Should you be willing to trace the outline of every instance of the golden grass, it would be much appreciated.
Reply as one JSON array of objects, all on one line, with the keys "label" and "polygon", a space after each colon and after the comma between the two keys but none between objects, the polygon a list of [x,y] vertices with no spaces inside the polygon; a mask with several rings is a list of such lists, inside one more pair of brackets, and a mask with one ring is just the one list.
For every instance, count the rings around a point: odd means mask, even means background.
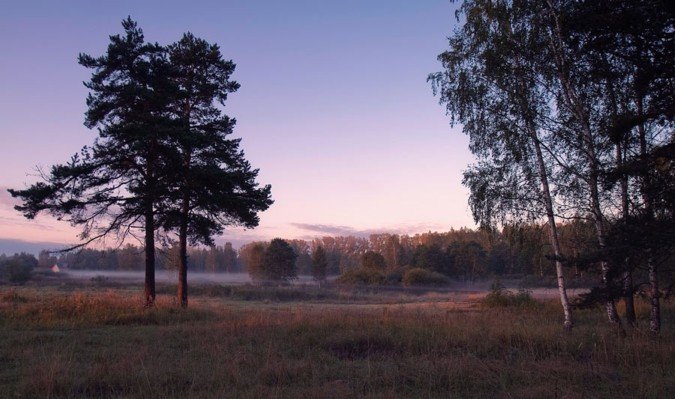
[{"label": "golden grass", "polygon": [[[176,397],[226,397],[249,398],[272,397],[336,398],[455,397],[556,398],[606,397],[673,397],[675,383],[672,303],[664,306],[664,333],[653,339],[642,327],[622,334],[606,325],[599,310],[579,311],[577,327],[569,333],[562,330],[556,302],[547,302],[536,309],[487,309],[454,305],[432,297],[428,302],[380,304],[242,302],[208,297],[195,298],[188,310],[177,309],[171,297],[161,296],[155,309],[142,309],[138,292],[61,292],[22,289],[0,295],[0,397]],[[640,304],[640,316],[646,316],[646,306]]]}]

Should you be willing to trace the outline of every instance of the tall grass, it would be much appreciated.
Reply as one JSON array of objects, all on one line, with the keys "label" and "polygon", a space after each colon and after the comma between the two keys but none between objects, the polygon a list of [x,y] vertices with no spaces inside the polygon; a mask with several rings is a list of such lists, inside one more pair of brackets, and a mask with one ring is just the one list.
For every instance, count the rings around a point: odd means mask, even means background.
[{"label": "tall grass", "polygon": [[665,331],[656,339],[640,328],[622,334],[607,326],[599,310],[579,311],[577,327],[569,333],[562,330],[557,303],[548,301],[535,308],[482,308],[458,311],[443,302],[365,306],[291,302],[243,304],[229,299],[197,298],[187,311],[176,309],[169,297],[160,297],[156,309],[142,309],[139,298],[113,292],[78,294],[20,291],[0,300],[0,397],[229,397],[384,398],[407,397],[511,397],[515,398],[576,397],[671,397],[675,386],[672,303],[664,306]]}]

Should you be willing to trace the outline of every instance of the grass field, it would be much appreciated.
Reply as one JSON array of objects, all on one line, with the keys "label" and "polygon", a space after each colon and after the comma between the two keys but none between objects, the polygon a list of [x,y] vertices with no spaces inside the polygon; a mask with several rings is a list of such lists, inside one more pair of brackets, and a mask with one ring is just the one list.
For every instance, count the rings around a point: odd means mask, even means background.
[{"label": "grass field", "polygon": [[[187,311],[176,308],[169,294],[160,294],[156,309],[142,309],[140,292],[134,290],[95,288],[64,290],[57,287],[0,289],[0,398],[67,397],[177,398],[194,397],[217,398],[358,398],[435,397],[574,398],[666,398],[675,396],[675,344],[673,329],[675,308],[671,302],[664,305],[664,330],[659,338],[653,338],[642,328],[621,332],[608,327],[599,308],[577,312],[577,327],[571,332],[562,331],[557,303],[549,301],[524,308],[481,308],[475,296],[421,295],[379,295],[316,290],[306,294],[271,288],[197,288]],[[645,303],[638,306],[641,317],[647,316]]]}]

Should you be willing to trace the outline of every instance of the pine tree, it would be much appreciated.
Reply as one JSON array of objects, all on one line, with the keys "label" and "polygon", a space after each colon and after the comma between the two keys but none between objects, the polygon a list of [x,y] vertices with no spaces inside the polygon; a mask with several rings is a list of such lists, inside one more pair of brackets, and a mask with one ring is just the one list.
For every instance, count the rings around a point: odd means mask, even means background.
[{"label": "pine tree", "polygon": [[177,127],[171,139],[180,153],[176,166],[177,176],[170,188],[172,195],[166,205],[169,210],[163,226],[166,230],[178,230],[179,254],[178,298],[182,306],[187,306],[187,243],[213,245],[213,236],[222,233],[224,226],[237,225],[249,228],[257,226],[259,221],[258,212],[266,210],[272,203],[270,186],[259,187],[256,181],[258,170],[252,169],[239,146],[241,140],[230,138],[236,121],[223,114],[218,105],[224,105],[229,93],[235,92],[240,86],[230,78],[235,68],[234,62],[224,60],[218,46],[187,33],[177,42],[167,47],[171,65],[171,79],[176,92],[170,100],[170,114]]},{"label": "pine tree", "polygon": [[23,203],[15,208],[23,213],[25,217],[32,218],[43,211],[82,227],[82,243],[72,248],[79,248],[106,236],[115,235],[122,241],[139,229],[144,232],[145,252],[145,304],[150,307],[155,301],[155,235],[157,228],[156,218],[160,199],[166,195],[166,183],[174,178],[169,173],[175,150],[167,144],[172,122],[164,115],[171,88],[167,79],[169,68],[164,49],[159,45],[145,42],[143,32],[130,17],[123,21],[124,35],[110,36],[110,43],[105,54],[99,58],[80,53],[79,64],[93,70],[92,78],[84,84],[89,90],[85,126],[98,129],[99,134],[92,146],[84,148],[67,163],[54,166],[43,180],[23,190],[9,190],[13,196],[21,198]]}]

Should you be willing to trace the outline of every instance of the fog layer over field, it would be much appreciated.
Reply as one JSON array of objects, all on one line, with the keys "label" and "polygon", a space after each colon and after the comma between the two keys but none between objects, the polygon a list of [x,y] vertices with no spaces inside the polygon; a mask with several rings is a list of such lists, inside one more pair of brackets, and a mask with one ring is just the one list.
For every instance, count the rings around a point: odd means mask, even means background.
[{"label": "fog layer over field", "polygon": [[[370,290],[381,291],[400,291],[423,292],[428,290],[439,292],[457,292],[472,293],[482,295],[490,291],[491,280],[470,282],[453,281],[446,287],[426,287],[372,286]],[[119,282],[123,283],[134,282],[141,284],[144,280],[144,271],[108,271],[86,270],[68,270],[61,273],[63,277],[75,279],[88,280],[93,278],[102,277],[114,282]],[[202,284],[219,284],[232,285],[249,284],[253,282],[247,273],[215,273],[189,272],[188,277],[189,283]],[[555,298],[558,292],[557,288],[533,288],[528,290],[533,297],[540,298]],[[156,271],[156,281],[163,283],[173,283],[177,281],[177,275],[175,271]],[[289,282],[293,285],[318,285],[312,277],[302,275]],[[519,289],[517,281],[504,281],[505,288],[513,292]],[[580,287],[579,289],[568,289],[569,295],[573,297],[588,290]]]},{"label": "fog layer over field", "polygon": [[[88,270],[68,270],[62,273],[65,277],[77,279],[89,279],[99,277],[103,277],[115,281],[122,281],[127,282],[134,281],[143,282],[145,274],[144,271],[110,271]],[[253,282],[247,273],[214,273],[190,272],[188,275],[188,281],[192,283],[242,284]],[[156,271],[156,282],[177,282],[177,271]],[[314,280],[309,276],[299,276],[297,279],[293,280],[293,284],[315,284]]]}]

